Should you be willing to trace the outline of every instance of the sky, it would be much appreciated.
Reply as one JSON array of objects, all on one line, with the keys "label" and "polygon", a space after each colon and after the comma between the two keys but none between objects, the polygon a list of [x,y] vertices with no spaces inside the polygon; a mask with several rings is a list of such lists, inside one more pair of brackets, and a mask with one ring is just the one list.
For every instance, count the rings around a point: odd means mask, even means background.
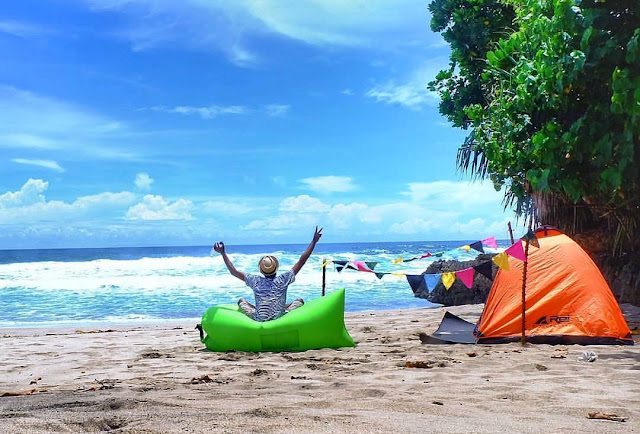
[{"label": "sky", "polygon": [[426,86],[448,63],[449,48],[439,35],[429,30],[428,0],[67,0],[5,0],[0,3],[0,249],[27,248],[205,245],[221,240],[231,244],[307,243],[316,224],[325,228],[323,242],[469,240],[495,236],[506,238],[506,222],[513,219],[513,212],[503,210],[502,193],[455,170],[456,152],[466,133],[450,126],[438,112],[438,98]]}]

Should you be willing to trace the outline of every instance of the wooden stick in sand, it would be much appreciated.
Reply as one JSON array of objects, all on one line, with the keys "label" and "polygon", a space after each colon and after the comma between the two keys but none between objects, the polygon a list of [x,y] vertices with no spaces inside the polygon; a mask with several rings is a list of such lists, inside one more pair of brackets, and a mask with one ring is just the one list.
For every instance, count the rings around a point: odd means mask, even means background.
[{"label": "wooden stick in sand", "polygon": [[[522,312],[521,335],[521,345],[525,347],[526,339],[525,327],[526,313],[526,285],[528,264],[529,238],[525,236],[525,258],[523,266],[522,301]],[[530,217],[528,227],[528,233],[532,230],[532,225],[533,213]],[[508,228],[511,230],[510,223]]]},{"label": "wooden stick in sand", "polygon": [[324,257],[322,260],[322,296],[325,296],[325,291],[326,273],[326,261]]}]

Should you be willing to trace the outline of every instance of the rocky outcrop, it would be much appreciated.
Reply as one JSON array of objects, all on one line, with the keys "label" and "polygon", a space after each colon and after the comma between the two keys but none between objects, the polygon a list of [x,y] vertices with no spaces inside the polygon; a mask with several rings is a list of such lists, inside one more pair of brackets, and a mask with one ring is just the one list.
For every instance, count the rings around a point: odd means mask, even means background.
[{"label": "rocky outcrop", "polygon": [[614,250],[613,244],[618,235],[609,230],[586,230],[580,233],[572,233],[570,230],[566,232],[588,253],[599,268],[607,281],[614,295],[619,303],[629,303],[640,307],[640,248],[627,245],[625,249],[619,248]]},{"label": "rocky outcrop", "polygon": [[[473,285],[471,289],[467,288],[458,278],[450,289],[446,290],[441,280],[430,293],[427,299],[434,303],[438,303],[449,306],[484,303],[488,295],[492,285],[492,280],[476,272],[475,275]],[[475,260],[467,261],[459,261],[451,260],[447,261],[441,260],[434,262],[427,268],[426,273],[430,274],[457,271],[472,267],[488,261],[495,255],[485,254],[480,254]],[[493,275],[495,277],[498,267],[492,263]]]},{"label": "rocky outcrop", "polygon": [[629,303],[640,307],[640,258],[628,256],[620,258],[618,257],[613,258],[606,255],[600,255],[593,258],[595,263],[599,266],[613,293],[619,303]]},{"label": "rocky outcrop", "polygon": [[[592,240],[585,241],[584,237],[575,237],[581,241],[582,248],[589,247],[598,252],[589,254],[603,274],[619,303],[628,303],[640,307],[640,259],[640,255],[629,253],[616,256],[595,246]],[[427,298],[429,301],[449,306],[468,304],[484,303],[488,295],[493,282],[480,274],[476,273],[473,286],[469,289],[457,279],[452,287],[447,291],[441,281],[434,289],[429,288],[431,291]],[[469,261],[442,260],[431,263],[425,273],[440,273],[460,270],[474,266],[491,259],[494,255],[481,254],[475,260]],[[498,267],[493,263],[493,276],[495,277]]]}]

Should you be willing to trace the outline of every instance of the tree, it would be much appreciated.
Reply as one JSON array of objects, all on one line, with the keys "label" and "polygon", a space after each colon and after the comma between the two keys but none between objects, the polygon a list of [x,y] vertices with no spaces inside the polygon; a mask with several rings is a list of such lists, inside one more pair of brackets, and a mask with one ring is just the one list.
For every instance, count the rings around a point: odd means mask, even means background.
[{"label": "tree", "polygon": [[511,33],[515,13],[514,8],[497,0],[439,0],[431,3],[429,9],[432,15],[431,28],[434,32],[441,32],[444,39],[451,47],[450,66],[448,70],[441,71],[430,85],[431,90],[439,92],[441,97],[440,112],[450,120],[454,126],[467,129],[471,121],[463,109],[470,104],[486,104],[481,76],[486,67],[486,54],[499,39]]},{"label": "tree", "polygon": [[[453,83],[443,71],[432,85],[441,95],[441,110],[456,126],[467,128],[470,132],[458,155],[458,165],[462,170],[469,168],[477,176],[488,176],[496,186],[507,186],[507,204],[517,203],[519,210],[537,213],[537,218],[571,232],[598,230],[608,234],[609,247],[618,254],[635,255],[640,245],[636,236],[640,214],[640,3],[634,0],[524,0],[519,2],[503,0],[503,6],[514,10],[513,26],[501,21],[505,34],[496,40],[488,40],[482,69],[460,69],[459,81]],[[467,9],[469,4],[490,3],[486,1],[435,0],[430,6],[430,11]],[[465,80],[481,92],[481,97],[463,98],[457,86]],[[462,53],[457,45],[475,36],[450,34],[457,41],[452,46],[451,62],[458,61]],[[464,13],[452,11],[446,29],[456,27]],[[432,21],[432,30],[445,28]],[[477,24],[466,28],[477,32]],[[459,96],[454,105],[451,95]],[[533,203],[531,208],[521,206]]]}]

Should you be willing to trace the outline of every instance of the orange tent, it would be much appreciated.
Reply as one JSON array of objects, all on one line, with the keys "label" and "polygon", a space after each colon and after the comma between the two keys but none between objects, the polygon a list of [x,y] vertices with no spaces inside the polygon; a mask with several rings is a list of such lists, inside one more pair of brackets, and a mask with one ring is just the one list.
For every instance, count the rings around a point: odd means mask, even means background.
[{"label": "orange tent", "polygon": [[[526,293],[525,327],[527,340],[534,343],[621,344],[633,344],[631,333],[616,300],[602,274],[585,251],[567,235],[556,229],[543,227],[535,231],[540,247],[529,246]],[[520,340],[522,324],[522,294],[523,262],[514,258],[509,258],[509,270],[499,269],[477,326],[476,337],[479,343],[493,343]]]}]

